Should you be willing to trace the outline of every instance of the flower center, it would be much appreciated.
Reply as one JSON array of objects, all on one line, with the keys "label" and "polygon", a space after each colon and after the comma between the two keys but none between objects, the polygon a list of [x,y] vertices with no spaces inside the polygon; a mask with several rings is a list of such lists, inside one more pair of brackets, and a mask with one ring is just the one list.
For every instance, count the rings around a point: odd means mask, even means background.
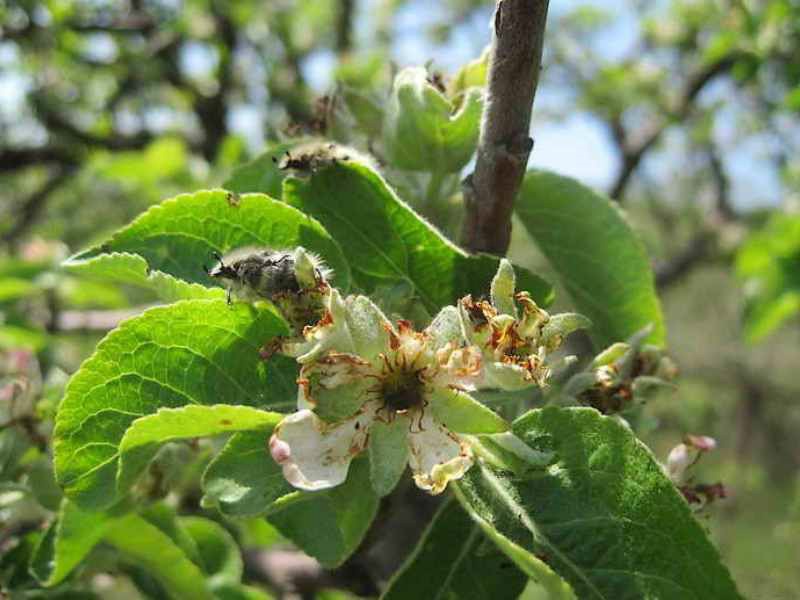
[{"label": "flower center", "polygon": [[393,411],[398,412],[406,411],[416,407],[422,406],[424,402],[424,387],[416,373],[404,372],[394,373],[384,381],[381,390],[381,396],[386,407]]}]

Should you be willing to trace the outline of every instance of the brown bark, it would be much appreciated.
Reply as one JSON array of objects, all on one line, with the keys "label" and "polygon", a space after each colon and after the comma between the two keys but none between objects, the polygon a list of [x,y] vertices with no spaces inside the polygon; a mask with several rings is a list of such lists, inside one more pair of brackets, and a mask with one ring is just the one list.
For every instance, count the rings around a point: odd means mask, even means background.
[{"label": "brown bark", "polygon": [[462,238],[463,245],[470,251],[503,255],[507,251],[510,240],[513,204],[522,181],[533,142],[529,135],[532,109],[539,76],[548,4],[548,0],[499,0],[496,9],[485,106],[474,172],[465,179],[463,184],[466,212]]}]

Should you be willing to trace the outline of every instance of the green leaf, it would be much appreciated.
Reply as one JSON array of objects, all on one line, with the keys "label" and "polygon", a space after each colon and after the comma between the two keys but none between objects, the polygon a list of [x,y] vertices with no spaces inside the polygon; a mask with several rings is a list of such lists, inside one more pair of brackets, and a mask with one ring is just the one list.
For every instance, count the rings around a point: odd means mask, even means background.
[{"label": "green leaf", "polygon": [[0,303],[16,301],[39,292],[39,287],[33,281],[26,279],[13,277],[0,278]]},{"label": "green leaf", "polygon": [[161,408],[156,413],[134,420],[124,434],[118,446],[119,458],[117,477],[117,488],[123,493],[130,488],[155,455],[161,445],[173,441],[212,436],[239,431],[271,429],[281,420],[282,414],[264,411],[248,406],[234,406],[222,404],[207,406],[191,404],[180,408]]},{"label": "green leaf", "polygon": [[383,138],[388,158],[392,165],[401,169],[442,173],[458,172],[467,164],[475,151],[479,134],[484,95],[479,88],[468,89],[458,108],[441,92],[429,82],[426,68],[412,67],[403,70],[396,76],[385,122]]},{"label": "green leaf", "polygon": [[0,325],[0,349],[29,349],[35,351],[42,350],[48,343],[49,337],[42,332],[35,329],[12,325]]},{"label": "green leaf", "polygon": [[239,584],[234,585],[228,584],[214,588],[214,594],[217,600],[273,600],[274,597],[260,589],[250,586]]},{"label": "green leaf", "polygon": [[649,451],[620,420],[602,416],[591,408],[547,408],[528,412],[514,423],[513,432],[534,451],[555,453],[552,465],[521,476],[479,462],[455,487],[460,501],[496,542],[522,569],[532,574],[534,567],[547,565],[569,582],[579,598],[638,598],[723,599],[741,598],[714,548],[685,501]]},{"label": "green leaf", "polygon": [[98,542],[102,539],[113,519],[106,513],[84,511],[65,498],[61,504],[56,521],[50,526],[35,549],[31,564],[31,572],[43,585],[48,587],[60,583],[74,568],[80,564]]},{"label": "green leaf", "polygon": [[139,514],[150,523],[154,525],[171,539],[186,555],[190,560],[199,566],[202,566],[200,555],[198,550],[197,543],[179,521],[176,508],[163,501],[147,505]]},{"label": "green leaf", "polygon": [[390,422],[375,421],[370,428],[370,442],[368,448],[368,455],[370,467],[370,481],[374,490],[378,496],[384,496],[392,492],[405,471],[408,460],[408,451],[407,442],[409,422],[407,418],[397,418]]},{"label": "green leaf", "polygon": [[143,257],[151,269],[161,271],[183,280],[215,287],[217,282],[207,276],[203,267],[212,261],[212,252],[225,253],[233,249],[249,246],[259,246],[280,249],[302,246],[320,255],[336,271],[335,284],[344,289],[348,289],[350,279],[349,270],[338,246],[318,222],[281,202],[262,194],[245,194],[240,196],[220,190],[212,190],[179,195],[151,208],[127,226],[119,230],[106,242],[76,255],[70,261],[81,261],[108,253],[133,253]]},{"label": "green leaf", "polygon": [[59,510],[63,496],[62,492],[55,480],[52,464],[49,457],[44,457],[29,465],[27,469],[27,484],[30,488],[37,502],[43,507],[48,510],[56,512]]},{"label": "green leaf", "polygon": [[749,342],[760,341],[789,319],[800,314],[800,215],[775,213],[763,228],[752,233],[736,254],[736,272],[744,286],[746,301],[744,314],[745,334]]},{"label": "green leaf", "polygon": [[241,194],[250,193],[263,193],[275,198],[280,198],[282,183],[287,174],[287,170],[281,170],[278,166],[278,162],[284,157],[285,153],[297,144],[298,140],[287,143],[280,143],[271,145],[268,150],[249,162],[234,169],[230,176],[224,183],[222,187],[233,192]]},{"label": "green leaf", "polygon": [[200,517],[188,516],[179,518],[179,523],[188,533],[195,542],[203,569],[208,576],[207,581],[209,586],[214,590],[221,586],[238,584],[241,580],[244,567],[243,562],[239,548],[235,540],[228,531],[216,522]]},{"label": "green leaf", "polygon": [[216,506],[223,515],[234,517],[249,517],[268,513],[275,501],[290,494],[299,495],[298,491],[286,482],[281,469],[270,456],[267,445],[271,433],[271,429],[257,432],[245,432],[232,435],[222,450],[209,464],[203,476],[204,506]]},{"label": "green leaf", "polygon": [[125,252],[115,252],[82,259],[75,257],[69,259],[62,265],[65,270],[78,276],[121,284],[132,285],[151,290],[163,301],[174,301],[183,299],[226,298],[225,290],[217,288],[211,288],[179,279],[161,271],[150,269],[146,260],[139,255]]},{"label": "green leaf", "polygon": [[472,434],[483,434],[498,433],[508,430],[509,426],[505,420],[485,405],[475,400],[467,393],[451,388],[435,389],[431,396],[430,405],[433,416],[450,430],[457,433]]},{"label": "green leaf", "polygon": [[57,414],[54,438],[56,477],[69,496],[87,508],[107,507],[119,498],[115,484],[120,442],[126,429],[138,418],[154,413],[160,408],[175,408],[191,404],[241,404],[272,410],[289,409],[295,405],[297,368],[293,361],[284,357],[275,357],[267,363],[260,358],[259,349],[275,337],[288,333],[287,325],[274,309],[246,304],[227,305],[223,300],[187,300],[170,306],[153,308],[125,322],[102,341],[93,354],[70,380]]},{"label": "green leaf", "polygon": [[650,323],[654,325],[648,341],[656,346],[665,344],[665,328],[649,259],[644,246],[631,228],[619,207],[606,197],[569,178],[543,171],[530,171],[526,175],[515,206],[517,215],[556,271],[580,312],[588,317],[593,324],[590,334],[599,348],[627,338]]},{"label": "green leaf", "polygon": [[179,546],[165,533],[157,527],[138,515],[131,514],[123,518],[115,520],[104,535],[105,541],[116,547],[123,555],[144,568],[162,584],[170,596],[175,599],[210,600],[214,598],[206,583],[206,579],[201,569],[190,560]]},{"label": "green leaf", "polygon": [[100,153],[96,154],[91,164],[93,168],[100,176],[139,187],[145,185],[155,186],[159,181],[175,177],[186,170],[189,155],[185,140],[173,137],[165,137],[154,140],[141,150]]},{"label": "green leaf", "polygon": [[[380,287],[406,281],[431,314],[467,294],[485,295],[498,266],[499,259],[486,255],[469,255],[452,244],[397,197],[381,177],[367,166],[351,162],[333,165],[314,174],[308,179],[288,178],[284,184],[284,200],[320,220],[341,245],[346,258],[350,262],[354,282],[367,293]],[[517,269],[518,289],[529,291],[538,304],[546,307],[552,300],[552,288],[538,277],[522,269]]]},{"label": "green leaf", "polygon": [[490,600],[516,599],[527,584],[527,578],[510,560],[488,541],[480,528],[455,501],[449,500],[439,510],[412,554],[390,581],[381,600],[404,600],[413,598],[440,599]]},{"label": "green leaf", "polygon": [[369,481],[369,464],[365,457],[359,457],[352,461],[346,482],[332,489],[321,492],[303,492],[297,500],[283,509],[269,515],[268,520],[284,535],[306,553],[315,558],[326,568],[333,568],[343,563],[359,546],[377,512],[379,500],[372,490]]}]

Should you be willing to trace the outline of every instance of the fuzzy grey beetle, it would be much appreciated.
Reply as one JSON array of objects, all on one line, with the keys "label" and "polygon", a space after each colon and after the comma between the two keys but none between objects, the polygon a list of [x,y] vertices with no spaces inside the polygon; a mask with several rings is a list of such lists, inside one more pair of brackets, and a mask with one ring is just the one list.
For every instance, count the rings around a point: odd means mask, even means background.
[{"label": "fuzzy grey beetle", "polygon": [[208,276],[222,281],[228,289],[228,303],[233,295],[245,301],[252,301],[263,299],[274,301],[280,296],[299,294],[302,290],[315,288],[322,283],[326,283],[332,272],[319,257],[299,247],[293,250],[277,250],[266,248],[245,247],[234,250],[222,256],[218,252],[213,255],[217,262],[212,268],[204,267]]}]

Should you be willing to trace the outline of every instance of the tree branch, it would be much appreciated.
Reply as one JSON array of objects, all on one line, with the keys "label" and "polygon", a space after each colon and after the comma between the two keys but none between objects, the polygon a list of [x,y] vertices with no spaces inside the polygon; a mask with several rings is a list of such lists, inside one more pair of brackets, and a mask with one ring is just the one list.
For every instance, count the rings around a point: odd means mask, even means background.
[{"label": "tree branch", "polygon": [[339,0],[339,7],[336,26],[336,41],[335,48],[339,56],[346,53],[352,48],[352,25],[354,16],[355,0]]},{"label": "tree branch", "polygon": [[0,172],[4,172],[11,171],[35,165],[40,165],[50,163],[57,163],[63,165],[74,164],[74,159],[66,149],[54,146],[44,146],[35,148],[12,148],[0,150]]},{"label": "tree branch", "polygon": [[513,204],[522,181],[533,142],[529,136],[532,108],[539,76],[548,5],[548,0],[499,0],[495,14],[493,40],[488,78],[487,94],[474,172],[463,181],[463,187],[466,210],[462,241],[467,249],[474,252],[483,251],[501,255],[507,251],[510,240]]},{"label": "tree branch", "polygon": [[18,211],[16,220],[12,226],[0,236],[3,243],[11,245],[30,227],[40,214],[46,205],[48,199],[52,193],[66,182],[76,169],[76,165],[70,165],[56,170],[44,184],[24,201]]},{"label": "tree branch", "polygon": [[714,205],[711,213],[699,232],[690,240],[685,248],[670,259],[660,264],[655,268],[656,284],[659,289],[663,290],[680,280],[689,272],[698,265],[712,257],[715,247],[715,242],[719,228],[736,220],[737,217],[730,203],[730,183],[717,150],[713,143],[709,143],[706,151],[715,188]]},{"label": "tree branch", "polygon": [[236,47],[237,33],[235,26],[228,16],[223,12],[212,1],[212,13],[216,26],[221,47],[219,63],[217,67],[217,88],[212,96],[198,94],[195,101],[194,110],[204,130],[204,139],[201,149],[204,156],[209,162],[213,161],[220,145],[227,133],[228,96],[233,79],[233,55]]},{"label": "tree branch", "polygon": [[668,260],[658,265],[655,269],[656,285],[658,289],[663,290],[678,281],[698,264],[707,258],[713,245],[713,234],[705,228],[694,236],[683,250]]},{"label": "tree branch", "polygon": [[639,143],[634,146],[628,145],[628,137],[622,128],[622,121],[618,119],[611,123],[613,136],[619,147],[622,157],[622,164],[608,194],[611,198],[621,201],[632,176],[641,163],[647,152],[652,149],[675,118],[682,119],[689,115],[698,96],[705,86],[718,76],[728,71],[736,62],[737,56],[732,54],[722,58],[699,71],[689,78],[683,92],[679,98],[672,113],[663,119],[644,135]]},{"label": "tree branch", "polygon": [[152,140],[152,135],[144,131],[134,135],[126,136],[114,133],[108,136],[100,136],[83,130],[75,125],[65,116],[49,105],[47,99],[42,96],[39,91],[30,95],[31,103],[38,118],[48,130],[56,132],[88,146],[101,147],[110,150],[133,150],[142,148]]}]

